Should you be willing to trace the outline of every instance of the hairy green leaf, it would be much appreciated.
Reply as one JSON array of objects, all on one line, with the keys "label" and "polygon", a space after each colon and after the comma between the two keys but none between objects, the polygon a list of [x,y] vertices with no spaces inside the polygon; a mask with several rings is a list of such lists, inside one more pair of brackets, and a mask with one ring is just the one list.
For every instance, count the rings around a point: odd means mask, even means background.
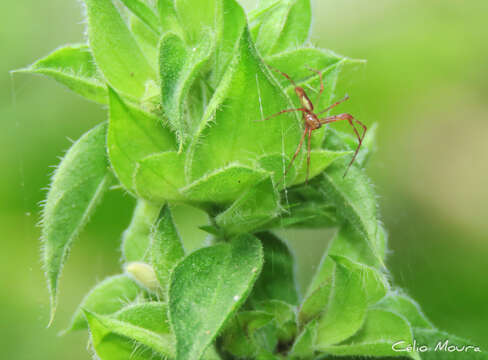
[{"label": "hairy green leaf", "polygon": [[274,323],[272,314],[262,311],[243,311],[236,314],[225,327],[221,339],[223,349],[233,355],[239,358],[257,358],[266,354],[270,354],[274,349],[278,343],[278,339],[276,335],[276,328]]},{"label": "hairy green leaf", "polygon": [[137,194],[142,197],[150,201],[161,203],[172,200],[181,200],[182,196],[179,189],[185,185],[185,171],[184,167],[185,161],[185,155],[173,151],[169,151],[148,156],[139,162],[136,171],[134,181]]},{"label": "hairy green leaf", "polygon": [[148,62],[118,11],[111,0],[84,0],[87,9],[88,25],[88,34],[90,46],[97,64],[110,85],[125,95],[131,96],[138,99],[145,94],[147,80],[156,80],[156,74],[154,69],[150,66]]},{"label": "hairy green leaf", "polygon": [[130,11],[140,19],[154,32],[158,34],[161,30],[160,22],[158,17],[150,7],[140,0],[120,0]]},{"label": "hairy green leaf", "polygon": [[294,265],[293,255],[287,245],[281,239],[269,232],[263,232],[257,234],[263,245],[264,253],[264,263],[263,270],[254,287],[250,300],[253,303],[261,301],[273,299],[283,301],[293,305],[298,304],[298,299],[297,286],[295,282]]},{"label": "hairy green leaf", "polygon": [[136,16],[132,15],[129,20],[130,29],[139,46],[143,52],[146,58],[150,64],[152,68],[156,69],[159,67],[158,54],[159,40],[160,36],[149,28],[145,23]]},{"label": "hairy green leaf", "polygon": [[162,33],[170,31],[175,33],[183,37],[183,29],[182,29],[176,13],[174,1],[172,0],[157,0],[157,6],[159,13],[161,26],[162,28]]},{"label": "hairy green leaf", "polygon": [[[170,333],[158,333],[141,326],[139,319],[136,319],[137,326],[127,321],[116,320],[110,317],[96,314],[85,310],[84,313],[89,325],[92,345],[97,355],[101,360],[152,359],[164,359],[174,357],[174,340]],[[149,320],[151,322],[161,321],[165,318],[158,319],[157,317]]]},{"label": "hairy green leaf", "polygon": [[125,275],[115,275],[104,280],[95,286],[84,298],[75,313],[67,330],[68,331],[73,331],[87,328],[86,320],[83,314],[82,308],[100,314],[112,314],[120,310],[128,303],[134,301],[141,292],[141,288],[131,279]]},{"label": "hairy green leaf", "polygon": [[184,29],[186,34],[187,42],[191,44],[196,44],[205,39],[207,30],[214,32],[216,29],[217,23],[220,19],[218,14],[221,10],[221,0],[175,0],[175,6],[178,18],[180,19],[181,24],[184,24]]},{"label": "hairy green leaf", "polygon": [[311,321],[304,327],[302,331],[295,340],[290,351],[289,356],[293,359],[297,358],[307,360],[316,358],[314,356],[315,351],[314,348],[314,341],[316,337],[316,327],[317,323],[315,321]]},{"label": "hairy green leaf", "polygon": [[162,106],[171,126],[177,135],[179,143],[181,149],[186,138],[193,127],[191,124],[196,119],[187,119],[184,109],[185,101],[191,86],[199,72],[203,64],[207,61],[211,54],[214,45],[213,36],[208,33],[200,43],[192,48],[188,48],[184,41],[178,35],[171,33],[167,33],[162,38],[160,44],[160,72],[161,86]]},{"label": "hairy green leaf", "polygon": [[107,103],[107,93],[105,85],[97,69],[92,55],[88,46],[84,44],[76,44],[62,47],[54,51],[47,56],[39,60],[27,68],[14,71],[17,72],[34,73],[49,76],[78,94],[90,100],[101,103]]},{"label": "hairy green leaf", "polygon": [[233,164],[207,174],[182,189],[182,193],[189,201],[199,203],[218,203],[223,204],[230,203],[246,190],[255,185],[267,176],[266,172],[259,171],[247,166],[242,166],[238,164]]},{"label": "hairy green leaf", "polygon": [[291,157],[295,150],[301,135],[300,124],[294,115],[284,115],[264,121],[257,121],[292,106],[288,99],[270,76],[269,70],[263,64],[256,53],[246,29],[243,34],[233,60],[211,99],[196,136],[191,151],[192,160],[191,175],[192,179],[197,179],[212,169],[218,169],[234,162],[238,162],[244,165],[254,166],[256,160],[266,154],[283,154]]},{"label": "hairy green leaf", "polygon": [[272,314],[276,324],[276,331],[278,340],[282,343],[288,343],[294,339],[298,330],[296,320],[296,308],[290,304],[284,301],[272,299],[256,303],[254,307],[259,311],[263,311],[269,314]]},{"label": "hairy green leaf", "polygon": [[217,335],[226,320],[230,318],[246,299],[261,269],[263,260],[263,251],[259,240],[252,236],[247,235],[236,238],[230,243],[220,244],[198,250],[187,257],[177,265],[172,274],[169,296],[169,304],[170,318],[177,341],[177,360],[199,359],[205,350]]},{"label": "hairy green leaf", "polygon": [[69,150],[54,173],[42,215],[42,230],[41,237],[43,245],[43,260],[50,292],[52,309],[51,320],[55,310],[59,276],[63,265],[67,257],[69,247],[86,223],[110,183],[111,176],[108,170],[108,164],[105,147],[105,141],[107,126],[105,122],[83,135]]},{"label": "hairy green leaf", "polygon": [[281,208],[279,202],[279,196],[274,188],[270,177],[255,185],[250,188],[227,209],[215,218],[217,225],[223,229],[226,234],[235,234],[249,232],[256,229],[262,225],[269,222],[280,214]]},{"label": "hairy green leaf", "polygon": [[213,83],[218,84],[227,70],[232,59],[239,44],[240,37],[242,36],[243,31],[247,24],[246,19],[246,15],[244,11],[237,1],[233,0],[222,0],[222,11],[220,11],[220,19],[217,28],[217,43],[215,53],[215,62],[212,73]]},{"label": "hairy green leaf", "polygon": [[168,312],[167,305],[161,302],[148,302],[144,303],[130,305],[123,308],[112,316],[115,319],[120,321],[129,323],[160,334],[171,334],[170,324],[168,318]]},{"label": "hairy green leaf", "polygon": [[176,147],[174,135],[166,128],[162,125],[160,120],[153,116],[138,109],[129,106],[119,97],[115,91],[109,88],[110,110],[110,115],[109,128],[107,142],[108,152],[111,164],[117,176],[126,189],[130,191],[134,191],[134,175],[137,162],[150,155],[156,153],[175,149]]},{"label": "hairy green leaf", "polygon": [[288,49],[298,47],[304,43],[308,38],[311,22],[311,7],[310,0],[286,0],[272,2],[260,3],[260,7],[251,15],[252,31],[259,51],[264,55],[278,53]]},{"label": "hairy green leaf", "polygon": [[138,199],[129,227],[124,232],[122,238],[122,252],[125,262],[144,261],[148,261],[149,257],[150,233],[157,219],[161,209],[160,205],[149,202],[143,199]]},{"label": "hairy green leaf", "polygon": [[[392,346],[395,342],[403,341],[407,343],[412,343],[412,332],[408,323],[401,317],[390,312],[382,310],[370,310],[367,314],[366,319],[363,326],[358,333],[348,339],[348,340],[337,345],[329,345],[331,341],[318,331],[316,343],[316,349],[329,354],[342,356],[346,355],[359,356],[405,356],[406,354],[393,351]],[[420,359],[417,353],[410,353],[412,359]]]},{"label": "hairy green leaf", "polygon": [[161,287],[165,296],[167,296],[166,292],[169,285],[171,272],[176,265],[185,255],[181,240],[173,221],[170,210],[168,205],[165,205],[161,211],[158,222],[151,233],[151,237],[152,247],[151,246],[152,263]]},{"label": "hairy green leaf", "polygon": [[333,201],[337,209],[337,214],[339,218],[343,223],[348,222],[358,231],[365,240],[373,253],[380,263],[383,263],[385,254],[386,241],[383,230],[379,225],[377,215],[377,205],[374,191],[364,171],[354,166],[351,167],[346,177],[343,176],[348,163],[348,159],[340,159],[332,164],[324,173],[321,182],[321,190],[325,196]]},{"label": "hairy green leaf", "polygon": [[341,342],[354,334],[361,328],[366,314],[367,304],[366,298],[367,294],[362,277],[363,274],[350,268],[342,263],[342,259],[334,258],[335,266],[334,278],[329,300],[325,301],[326,309],[322,317],[318,320],[317,329],[317,339],[319,346],[324,346]]},{"label": "hairy green leaf", "polygon": [[420,309],[420,306],[413,300],[406,295],[398,292],[391,292],[375,306],[379,307],[378,308],[390,311],[399,314],[406,318],[412,327],[416,327],[428,329],[433,329],[433,326],[430,322],[425,316]]}]

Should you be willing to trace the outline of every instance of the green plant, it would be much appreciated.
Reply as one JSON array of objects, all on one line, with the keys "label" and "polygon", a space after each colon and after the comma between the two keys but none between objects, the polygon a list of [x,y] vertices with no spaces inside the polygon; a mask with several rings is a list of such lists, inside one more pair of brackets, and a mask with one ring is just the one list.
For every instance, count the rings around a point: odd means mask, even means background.
[{"label": "green plant", "polygon": [[[356,163],[344,179],[343,174],[356,144],[353,136],[325,127],[313,133],[311,181],[305,186],[306,162],[302,153],[284,178],[284,173],[301,135],[301,120],[293,113],[262,122],[255,121],[286,108],[298,107],[287,80],[275,76],[265,64],[281,69],[302,85],[318,88],[319,78],[306,67],[321,69],[325,74],[326,94],[317,108],[326,108],[343,78],[359,61],[306,45],[311,19],[310,0],[260,1],[258,9],[246,15],[236,0],[160,0],[156,2],[139,0],[86,0],[89,44],[63,46],[23,71],[49,75],[83,97],[109,106],[109,120],[89,131],[70,148],[54,175],[42,215],[42,236],[44,260],[54,317],[60,272],[71,244],[110,185],[120,186],[138,200],[132,221],[122,238],[124,273],[104,280],[85,296],[68,330],[89,329],[91,345],[97,357],[104,360],[165,358],[188,359],[251,358],[268,359],[312,359],[327,356],[407,356],[414,359],[437,359],[455,355],[482,358],[480,353],[394,352],[392,344],[432,343],[448,336],[433,327],[414,301],[390,284],[385,266],[386,234],[379,221],[374,191],[363,170],[371,152],[374,132],[370,131]],[[299,294],[294,281],[293,255],[271,229],[289,227],[334,227],[339,228],[305,294]],[[203,227],[211,236],[211,244],[187,255],[171,217],[171,205],[180,202],[205,210],[210,222]],[[449,337],[460,346],[467,341]]]}]

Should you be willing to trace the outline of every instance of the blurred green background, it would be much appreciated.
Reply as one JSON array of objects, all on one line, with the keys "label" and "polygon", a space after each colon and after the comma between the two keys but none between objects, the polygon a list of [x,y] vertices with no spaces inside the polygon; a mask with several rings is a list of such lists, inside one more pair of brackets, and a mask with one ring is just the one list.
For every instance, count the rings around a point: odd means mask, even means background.
[{"label": "blurred green background", "polygon": [[[394,281],[418,300],[427,316],[440,328],[471,339],[477,344],[488,348],[488,138],[488,28],[486,24],[488,5],[486,0],[459,1],[455,0],[314,0],[314,23],[311,39],[315,44],[352,57],[367,59],[368,65],[356,73],[347,90],[353,99],[344,108],[368,124],[380,122],[378,149],[368,169],[377,188],[384,222],[390,234],[390,252],[388,261]],[[84,293],[103,277],[119,272],[119,238],[130,217],[134,201],[119,191],[110,192],[83,235],[75,244],[62,278],[60,304],[54,326],[47,330],[48,298],[40,263],[38,235],[39,202],[43,199],[52,168],[72,140],[105,118],[105,110],[80,98],[50,80],[22,75],[11,78],[7,71],[25,66],[62,44],[83,41],[82,6],[75,0],[24,1],[20,2],[4,1],[0,2],[0,168],[3,174],[0,178],[0,346],[3,358],[21,360],[88,359],[85,333],[57,337]],[[303,286],[309,278],[331,233],[327,231],[290,231],[285,234],[296,251],[301,271],[298,277]],[[186,209],[178,209],[177,216],[183,236],[196,245],[205,235],[182,221]],[[196,222],[204,222],[202,215],[195,213]]]}]

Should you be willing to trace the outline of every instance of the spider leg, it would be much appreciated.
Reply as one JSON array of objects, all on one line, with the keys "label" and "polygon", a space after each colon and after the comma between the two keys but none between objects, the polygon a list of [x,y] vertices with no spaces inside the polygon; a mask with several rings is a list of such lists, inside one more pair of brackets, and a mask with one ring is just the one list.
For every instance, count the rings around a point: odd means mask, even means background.
[{"label": "spider leg", "polygon": [[324,83],[323,76],[321,71],[310,68],[308,68],[309,70],[318,74],[320,79],[320,90],[318,96],[316,100],[316,104],[318,105],[322,94],[323,93],[325,88]]},{"label": "spider leg", "polygon": [[289,80],[292,84],[292,85],[296,87],[297,86],[295,82],[293,81],[289,75],[269,65],[267,65],[268,67],[276,72],[277,72],[282,75]]},{"label": "spider leg", "polygon": [[346,94],[344,98],[334,103],[328,107],[324,110],[323,110],[316,114],[319,115],[323,113],[327,112],[338,105],[348,100],[349,99],[349,95]]},{"label": "spider leg", "polygon": [[256,120],[255,121],[255,122],[259,122],[268,120],[275,117],[285,113],[299,111],[304,111],[306,110],[302,108],[298,108],[296,109],[291,109],[283,110],[264,119]]},{"label": "spider leg", "polygon": [[[349,164],[344,174],[344,178],[346,176],[350,168],[354,162],[357,156],[367,130],[367,127],[363,123],[356,119],[350,114],[345,113],[343,114],[335,115],[320,119],[320,124],[326,124],[335,122],[343,120],[347,120],[353,129],[358,140],[358,146],[356,149],[352,159]],[[361,136],[353,123],[355,122],[360,125],[363,129],[363,133]]]},{"label": "spider leg", "polygon": [[306,127],[302,135],[298,146],[288,166],[285,171],[285,177],[288,172],[290,168],[300,151],[304,141],[305,137],[306,133],[307,135],[308,128]]},{"label": "spider leg", "polygon": [[310,170],[310,166],[311,150],[311,140],[312,130],[310,127],[308,130],[308,137],[307,142],[308,140],[307,149],[307,170],[306,179],[306,183],[308,186],[308,182]]}]

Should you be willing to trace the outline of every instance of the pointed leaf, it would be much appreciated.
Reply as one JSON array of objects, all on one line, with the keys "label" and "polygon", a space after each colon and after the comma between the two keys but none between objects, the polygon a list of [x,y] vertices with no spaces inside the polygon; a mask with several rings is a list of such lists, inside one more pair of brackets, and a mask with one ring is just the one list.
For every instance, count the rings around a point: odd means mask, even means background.
[{"label": "pointed leaf", "polygon": [[218,14],[221,10],[221,1],[213,0],[175,0],[175,6],[178,18],[180,19],[181,24],[184,24],[184,29],[186,33],[187,42],[191,44],[196,44],[205,39],[206,31],[215,31],[217,23],[220,19]]},{"label": "pointed leaf", "polygon": [[295,150],[301,135],[300,123],[295,115],[286,114],[264,121],[259,120],[285,109],[292,107],[288,99],[270,76],[270,72],[262,63],[255,51],[246,30],[241,39],[239,47],[229,68],[216,90],[209,104],[191,148],[192,154],[192,179],[196,179],[213,169],[217,169],[238,161],[243,165],[254,166],[256,159],[268,154],[283,154],[291,157]]},{"label": "pointed leaf", "polygon": [[296,308],[287,302],[272,299],[260,302],[255,304],[255,309],[259,311],[263,311],[269,314],[271,313],[276,324],[277,332],[276,330],[277,337],[280,343],[289,343],[295,338],[298,330],[296,320]]},{"label": "pointed leaf", "polygon": [[222,347],[225,351],[239,358],[257,358],[258,354],[267,348],[273,350],[278,342],[275,332],[275,328],[272,315],[263,311],[243,311],[235,315],[226,326],[221,337]]},{"label": "pointed leaf", "polygon": [[216,217],[216,224],[220,227],[228,234],[237,234],[247,232],[251,232],[259,227],[259,226],[269,222],[280,214],[281,210],[279,202],[279,196],[272,184],[271,179],[268,178],[250,188],[227,209]]},{"label": "pointed leaf", "polygon": [[154,13],[152,9],[141,0],[121,0],[122,3],[135,15],[140,19],[154,32],[158,34],[161,30],[158,16]]},{"label": "pointed leaf", "polygon": [[433,329],[433,325],[429,321],[422,312],[419,305],[413,300],[406,295],[396,292],[390,292],[384,299],[376,305],[379,308],[393,312],[398,314],[406,318],[412,327],[416,327],[428,329]]},{"label": "pointed leaf", "polygon": [[173,272],[169,293],[169,305],[170,317],[177,341],[177,360],[199,359],[204,351],[217,335],[226,320],[230,318],[245,301],[262,267],[263,257],[261,244],[255,237],[248,235],[234,239],[231,243],[220,244],[198,250],[179,263]]},{"label": "pointed leaf", "polygon": [[153,227],[156,222],[161,209],[160,205],[149,202],[143,199],[138,199],[129,227],[124,232],[122,238],[122,251],[125,262],[148,261],[149,259],[150,234]]},{"label": "pointed leaf", "polygon": [[[159,60],[158,62],[159,55],[158,55],[160,35],[151,30],[144,22],[134,15],[132,15],[129,22],[131,31],[139,46],[152,68],[158,69],[159,64]],[[159,95],[159,88],[158,93]]]},{"label": "pointed leaf", "polygon": [[[412,344],[412,332],[408,323],[401,317],[390,312],[381,310],[370,310],[367,315],[364,325],[358,333],[341,344],[335,345],[327,345],[330,343],[324,334],[317,333],[316,349],[333,355],[368,356],[376,357],[387,356],[404,356],[408,354],[396,352],[391,348],[393,344],[400,341],[404,341],[408,344]],[[417,353],[411,353],[410,356],[415,359],[420,359]]]},{"label": "pointed leaf", "polygon": [[185,255],[182,243],[179,235],[173,221],[170,210],[168,205],[165,205],[161,211],[158,222],[151,233],[151,238],[152,248],[151,246],[152,263],[161,287],[165,296],[169,285],[171,272],[176,265]]},{"label": "pointed leaf", "polygon": [[78,44],[74,45],[68,45],[57,49],[47,56],[39,60],[26,69],[21,69],[14,72],[36,73],[51,77],[62,84],[66,86],[71,90],[88,99],[96,102],[103,103],[107,103],[107,93],[105,85],[97,69],[92,55],[88,46],[84,44]]},{"label": "pointed leaf", "polygon": [[292,3],[287,15],[286,21],[282,29],[279,37],[275,45],[272,50],[273,53],[278,53],[288,49],[298,47],[305,43],[309,36],[312,17],[312,13],[310,0],[294,0]]},{"label": "pointed leaf", "polygon": [[43,245],[43,260],[51,296],[52,315],[54,315],[60,272],[68,254],[68,250],[71,244],[86,223],[108,186],[111,178],[109,173],[105,147],[105,140],[107,127],[105,122],[91,130],[81,137],[68,151],[55,172],[47,197],[42,216],[42,232],[41,237]]},{"label": "pointed leaf", "polygon": [[109,157],[113,168],[117,176],[126,189],[133,192],[134,188],[133,180],[137,162],[149,155],[160,152],[175,149],[175,140],[173,134],[161,124],[161,121],[157,118],[136,108],[130,107],[111,89],[109,89],[110,109],[110,116],[109,129],[107,143]]},{"label": "pointed leaf", "polygon": [[112,317],[117,320],[135,325],[159,334],[171,334],[171,331],[168,318],[168,312],[167,305],[161,302],[148,302],[144,303],[131,305],[125,307],[113,315]]},{"label": "pointed leaf", "polygon": [[193,202],[202,203],[213,203],[222,204],[229,203],[236,199],[247,189],[256,184],[266,177],[266,173],[261,171],[255,170],[249,167],[243,166],[236,164],[232,164],[224,168],[219,169],[200,178],[182,189],[182,194],[188,199]]},{"label": "pointed leaf", "polygon": [[131,279],[125,275],[116,275],[106,279],[95,286],[84,298],[75,313],[67,330],[68,331],[78,330],[87,328],[86,320],[83,314],[82,308],[100,314],[112,314],[120,310],[128,303],[134,301],[141,292],[141,288]]},{"label": "pointed leaf", "polygon": [[185,168],[184,170],[185,154],[180,154],[174,151],[169,151],[148,156],[139,162],[134,178],[136,191],[138,195],[150,201],[161,203],[172,200],[181,200],[182,196],[179,190],[185,185]]},{"label": "pointed leaf", "polygon": [[174,357],[174,340],[170,334],[161,334],[133,324],[129,322],[113,319],[107,316],[99,315],[85,310],[85,316],[89,325],[92,345],[98,357],[102,360],[151,359],[156,355],[156,359],[164,359]]},{"label": "pointed leaf", "polygon": [[297,358],[307,360],[316,358],[314,356],[315,352],[314,347],[314,341],[316,337],[316,322],[312,321],[305,326],[303,330],[300,334],[296,339],[289,354],[290,358]]},{"label": "pointed leaf", "polygon": [[[171,33],[167,33],[162,38],[160,44],[160,71],[162,102],[163,110],[169,120],[170,125],[177,134],[181,149],[186,136],[188,136],[192,126],[189,127],[184,110],[185,101],[191,86],[203,65],[210,56],[213,49],[213,35],[207,34],[202,41],[192,49],[188,48],[184,42],[178,35]],[[190,122],[197,119],[189,119]]]},{"label": "pointed leaf", "polygon": [[293,255],[287,245],[272,233],[266,232],[256,234],[262,242],[264,251],[264,263],[263,270],[256,283],[253,290],[250,301],[254,303],[271,299],[280,300],[288,303],[294,305],[298,304],[298,299],[297,286],[295,282],[294,265]]},{"label": "pointed leaf", "polygon": [[338,218],[345,222],[349,222],[361,235],[365,240],[373,253],[380,263],[383,263],[385,254],[385,241],[384,234],[378,223],[376,197],[373,189],[367,177],[362,170],[354,166],[351,167],[346,178],[344,173],[348,164],[348,159],[341,159],[333,163],[324,173],[321,182],[321,189],[326,197],[332,200],[336,204]]},{"label": "pointed leaf", "polygon": [[88,25],[88,35],[91,49],[97,64],[110,85],[124,94],[136,98],[140,98],[144,95],[146,86],[146,81],[156,78],[156,73],[151,67],[128,28],[124,21],[111,0],[84,0],[87,9]]},{"label": "pointed leaf", "polygon": [[183,30],[181,27],[175,8],[174,0],[157,0],[157,6],[159,13],[160,17],[160,21],[162,29],[162,33],[173,32],[183,37]]},{"label": "pointed leaf", "polygon": [[361,327],[365,319],[367,306],[366,295],[366,290],[363,285],[362,274],[356,271],[350,269],[341,263],[336,263],[333,286],[330,292],[330,299],[325,304],[327,307],[322,317],[318,320],[317,331],[318,345],[323,346],[339,343],[356,333]]}]

